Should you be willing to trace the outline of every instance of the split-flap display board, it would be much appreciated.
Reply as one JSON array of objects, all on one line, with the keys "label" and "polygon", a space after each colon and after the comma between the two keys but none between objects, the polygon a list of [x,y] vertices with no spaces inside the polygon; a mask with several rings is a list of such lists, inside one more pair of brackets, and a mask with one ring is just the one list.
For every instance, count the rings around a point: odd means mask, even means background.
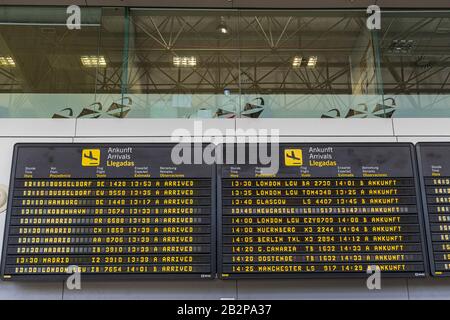
[{"label": "split-flap display board", "polygon": [[[185,146],[177,149],[174,144],[16,144],[14,152],[3,246],[1,272],[3,280],[60,280],[77,271],[86,279],[179,278],[225,279],[256,278],[338,277],[363,276],[376,270],[387,276],[425,277],[430,273],[435,276],[450,275],[450,143],[420,143],[415,146],[405,143],[284,143],[268,151],[256,145],[221,145],[211,153],[216,156],[219,149],[224,164],[210,164],[204,155],[211,149],[204,145]],[[270,157],[254,157],[268,153]]]}]

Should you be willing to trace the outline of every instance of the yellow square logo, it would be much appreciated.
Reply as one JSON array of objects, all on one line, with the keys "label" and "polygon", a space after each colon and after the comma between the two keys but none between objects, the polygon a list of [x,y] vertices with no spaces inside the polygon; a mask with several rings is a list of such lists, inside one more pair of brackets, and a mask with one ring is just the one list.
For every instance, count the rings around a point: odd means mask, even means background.
[{"label": "yellow square logo", "polygon": [[285,165],[288,166],[301,166],[303,165],[303,161],[302,150],[300,149],[285,149],[284,152]]},{"label": "yellow square logo", "polygon": [[82,152],[82,166],[99,166],[100,164],[100,149],[83,149]]}]

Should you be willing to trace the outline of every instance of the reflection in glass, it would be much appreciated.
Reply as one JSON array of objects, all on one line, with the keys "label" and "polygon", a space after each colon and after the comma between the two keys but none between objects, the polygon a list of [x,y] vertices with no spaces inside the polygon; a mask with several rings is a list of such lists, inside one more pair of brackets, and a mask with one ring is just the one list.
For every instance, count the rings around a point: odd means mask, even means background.
[{"label": "reflection in glass", "polygon": [[366,11],[354,10],[287,11],[217,10],[183,10],[112,8],[82,8],[83,24],[81,30],[69,30],[65,24],[67,16],[64,7],[0,7],[0,117],[82,118],[223,118],[351,118],[383,118],[411,116],[449,116],[450,94],[450,45],[447,40],[450,33],[450,12],[387,12],[382,15],[382,30],[372,32],[366,28]]},{"label": "reflection in glass", "polygon": [[450,13],[449,11],[440,12],[395,12],[387,13],[382,21],[383,23],[380,39],[381,60],[381,69],[386,97],[397,104],[397,117],[450,117]]}]

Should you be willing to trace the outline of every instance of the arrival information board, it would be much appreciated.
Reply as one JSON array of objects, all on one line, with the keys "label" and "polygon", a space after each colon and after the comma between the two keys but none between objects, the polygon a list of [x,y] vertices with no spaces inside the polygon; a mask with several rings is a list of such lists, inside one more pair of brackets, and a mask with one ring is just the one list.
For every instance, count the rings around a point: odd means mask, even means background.
[{"label": "arrival information board", "polygon": [[450,143],[419,143],[417,146],[420,173],[424,205],[426,226],[428,242],[428,250],[430,258],[431,268],[431,273],[435,276],[450,276]]},{"label": "arrival information board", "polygon": [[299,277],[367,275],[367,271],[379,270],[385,276],[423,276],[428,272],[424,259],[425,248],[423,238],[422,219],[415,172],[414,150],[412,144],[392,144],[282,144],[279,150],[279,171],[274,175],[261,174],[262,165],[222,165],[219,171],[219,255],[219,276],[224,279],[278,277],[290,278]]},{"label": "arrival information board", "polygon": [[172,145],[152,144],[125,145],[121,144],[102,145],[78,144],[18,144],[15,148],[2,261],[2,276],[4,280],[25,279],[49,279],[68,278],[68,272],[80,272],[82,277],[116,278],[121,277],[187,277],[210,278],[215,274],[215,233],[212,227],[215,223],[215,167],[206,165],[174,165],[171,159]]}]

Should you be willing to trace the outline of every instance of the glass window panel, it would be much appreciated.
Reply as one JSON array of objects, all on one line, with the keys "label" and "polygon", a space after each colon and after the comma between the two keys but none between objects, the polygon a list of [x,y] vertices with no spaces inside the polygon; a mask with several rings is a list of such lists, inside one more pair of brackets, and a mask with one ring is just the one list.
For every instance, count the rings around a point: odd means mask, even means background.
[{"label": "glass window panel", "polygon": [[0,7],[0,117],[89,117],[174,118],[297,117],[301,118],[432,117],[450,116],[450,42],[450,11],[382,12],[382,30],[373,32],[366,29],[366,11],[324,10],[257,11],[251,10],[184,10],[108,8],[82,8],[82,26],[80,30],[69,30],[66,26],[66,7]]},{"label": "glass window panel", "polygon": [[99,33],[99,42],[97,55],[99,59],[103,59],[96,69],[95,101],[89,109],[94,109],[94,113],[84,110],[89,113],[82,117],[119,118],[127,118],[134,110],[135,106],[132,99],[126,95],[125,87],[127,71],[127,59],[126,40],[129,36],[128,27],[128,22],[124,8],[103,8]]},{"label": "glass window panel", "polygon": [[[98,51],[100,10],[94,10],[90,9],[85,12],[87,24],[82,24],[80,30],[69,30],[66,25],[67,14],[65,8],[22,7],[18,8],[1,8],[0,13],[0,80],[0,117],[42,117],[47,118],[55,116],[64,117],[70,117],[74,116],[73,104],[91,104],[94,100],[96,72],[97,66],[90,68],[83,67],[81,57],[86,54],[91,55],[97,55]],[[21,17],[21,22],[11,21],[12,17]],[[95,12],[97,19],[95,23]]]},{"label": "glass window panel", "polygon": [[444,11],[440,12],[390,12],[383,15],[380,38],[381,62],[381,70],[384,86],[385,97],[397,105],[396,117],[450,117],[450,11]]}]

